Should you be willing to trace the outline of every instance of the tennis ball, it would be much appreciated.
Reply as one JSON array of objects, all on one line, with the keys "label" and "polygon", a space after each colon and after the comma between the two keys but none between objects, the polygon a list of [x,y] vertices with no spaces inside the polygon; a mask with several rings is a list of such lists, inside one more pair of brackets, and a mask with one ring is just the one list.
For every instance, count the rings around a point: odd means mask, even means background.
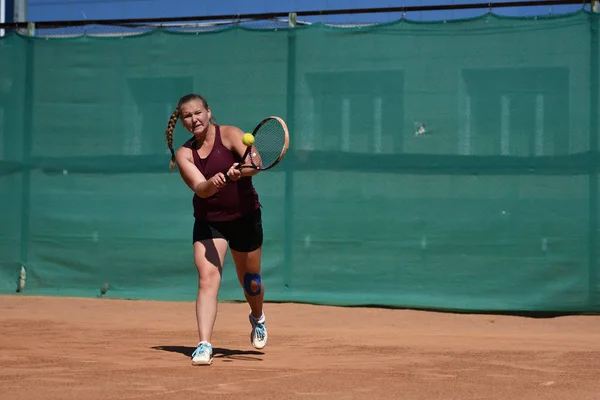
[{"label": "tennis ball", "polygon": [[243,135],[242,142],[245,144],[243,145],[249,146],[253,145],[254,141],[254,136],[250,133],[246,133]]}]

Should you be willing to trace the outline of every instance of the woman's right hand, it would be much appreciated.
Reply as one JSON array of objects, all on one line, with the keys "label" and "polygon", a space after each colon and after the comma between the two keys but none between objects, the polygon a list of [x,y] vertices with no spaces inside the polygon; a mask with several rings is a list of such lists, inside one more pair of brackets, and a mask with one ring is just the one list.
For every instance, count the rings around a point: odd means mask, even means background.
[{"label": "woman's right hand", "polygon": [[219,172],[209,179],[210,182],[216,187],[220,189],[226,185],[226,179],[224,174],[220,172]]}]

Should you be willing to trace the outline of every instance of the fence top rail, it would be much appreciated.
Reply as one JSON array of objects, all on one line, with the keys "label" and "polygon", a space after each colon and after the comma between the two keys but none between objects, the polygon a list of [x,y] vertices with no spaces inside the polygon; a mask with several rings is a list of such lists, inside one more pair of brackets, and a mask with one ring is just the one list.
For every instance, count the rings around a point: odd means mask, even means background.
[{"label": "fence top rail", "polygon": [[96,25],[136,26],[140,25],[155,24],[159,25],[167,23],[209,21],[227,21],[231,23],[240,22],[244,20],[267,20],[288,17],[292,14],[303,17],[310,16],[344,15],[357,14],[388,13],[399,13],[448,10],[487,9],[518,7],[571,5],[581,5],[583,9],[588,5],[599,2],[597,0],[529,0],[525,1],[497,2],[486,2],[466,4],[446,4],[388,7],[321,10],[294,11],[244,14],[210,15],[179,17],[133,19],[72,20],[52,21],[33,21],[0,23],[0,29],[23,29],[35,24],[36,28],[53,28]]}]

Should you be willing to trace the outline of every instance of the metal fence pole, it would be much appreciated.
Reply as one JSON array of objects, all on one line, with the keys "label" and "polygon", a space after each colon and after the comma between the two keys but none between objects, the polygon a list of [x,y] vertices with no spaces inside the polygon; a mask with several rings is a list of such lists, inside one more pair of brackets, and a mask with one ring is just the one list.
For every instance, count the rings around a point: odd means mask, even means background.
[{"label": "metal fence pole", "polygon": [[[33,104],[34,58],[34,40],[25,37],[25,64],[23,118],[22,143],[22,163],[23,169],[22,173],[21,212],[20,258],[21,270],[27,269],[28,265],[30,231],[30,220],[31,202],[30,198],[31,186],[31,168],[30,164],[32,144]],[[30,23],[28,31],[33,32],[33,23]]]},{"label": "metal fence pole", "polygon": [[[6,16],[5,12],[6,6],[6,1],[4,0],[0,0],[0,24],[2,24],[6,22]],[[5,35],[5,31],[4,29],[0,29],[0,37],[2,37]]]},{"label": "metal fence pole", "polygon": [[589,298],[588,303],[590,310],[600,310],[600,299],[598,295],[598,246],[600,245],[599,234],[598,216],[599,200],[599,171],[600,155],[598,146],[600,133],[599,128],[598,113],[600,112],[599,93],[599,81],[598,70],[600,67],[599,56],[599,29],[598,0],[592,6],[592,15],[590,15],[590,94],[589,106],[590,108],[589,133],[589,149],[592,160],[589,178],[589,256],[588,260],[589,266]]},{"label": "metal fence pole", "polygon": [[294,129],[295,123],[296,69],[296,32],[294,28],[296,27],[296,13],[289,13],[288,48],[287,83],[287,98],[286,123],[290,132],[290,140],[288,154],[286,155],[285,170],[285,189],[284,212],[284,271],[283,275],[284,289],[289,289],[291,285],[291,277],[293,266],[294,206],[294,171],[295,161],[294,140],[295,134]]},{"label": "metal fence pole", "polygon": [[27,0],[14,0],[13,3],[13,13],[14,19],[12,19],[16,22],[23,22],[27,21]]}]

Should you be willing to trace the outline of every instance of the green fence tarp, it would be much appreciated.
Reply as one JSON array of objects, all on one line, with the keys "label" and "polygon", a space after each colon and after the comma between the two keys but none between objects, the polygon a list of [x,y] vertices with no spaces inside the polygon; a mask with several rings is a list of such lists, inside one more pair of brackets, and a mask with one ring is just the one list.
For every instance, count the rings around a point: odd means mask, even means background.
[{"label": "green fence tarp", "polygon": [[[109,297],[193,301],[198,288],[192,256],[192,193],[169,167],[163,132],[179,97],[192,91],[205,95],[218,121],[250,131],[264,116],[279,115],[289,123],[293,145],[282,164],[253,178],[264,209],[263,277],[268,301],[291,301],[340,305],[371,305],[475,311],[537,311],[600,312],[598,199],[599,176],[598,15],[583,12],[547,18],[503,18],[491,14],[467,20],[426,23],[403,21],[374,26],[343,28],[317,25],[275,30],[234,27],[211,32],[188,33],[159,30],[134,36],[61,38],[29,37],[10,32],[0,40],[0,293],[14,293],[21,264],[27,266],[26,294],[96,296],[104,282],[110,284]],[[228,255],[220,297],[224,300],[244,299]],[[181,145],[189,136],[178,124],[174,144]]]}]

